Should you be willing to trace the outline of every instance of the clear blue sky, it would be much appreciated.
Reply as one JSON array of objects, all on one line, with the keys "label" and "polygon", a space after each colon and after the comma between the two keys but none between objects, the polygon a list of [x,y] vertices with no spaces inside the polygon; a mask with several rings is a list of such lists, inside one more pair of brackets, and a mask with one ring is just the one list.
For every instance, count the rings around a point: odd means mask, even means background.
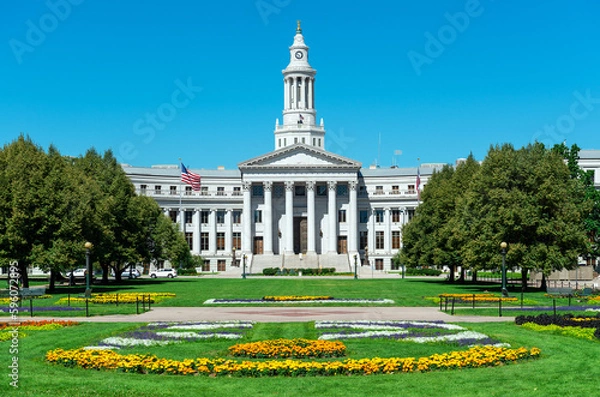
[{"label": "clear blue sky", "polygon": [[[416,166],[418,162],[452,162],[471,153],[482,160],[491,144],[510,142],[518,148],[536,139],[551,145],[565,140],[586,149],[600,149],[600,23],[600,3],[596,1],[535,1],[498,0],[345,2],[304,0],[180,1],[13,0],[4,5],[0,20],[0,144],[7,144],[24,132],[45,149],[53,143],[63,154],[77,156],[92,146],[101,151],[111,148],[119,160],[134,165],[175,164],[180,156],[191,168],[236,168],[238,163],[274,149],[273,128],[283,108],[281,71],[287,64],[297,19],[302,20],[303,33],[310,49],[310,63],[318,71],[315,91],[318,116],[325,119],[327,149],[369,165],[378,160],[381,166]],[[173,96],[180,85],[192,85],[187,96]],[[165,117],[150,125],[146,117],[160,110]],[[394,150],[403,151],[394,160]]]}]

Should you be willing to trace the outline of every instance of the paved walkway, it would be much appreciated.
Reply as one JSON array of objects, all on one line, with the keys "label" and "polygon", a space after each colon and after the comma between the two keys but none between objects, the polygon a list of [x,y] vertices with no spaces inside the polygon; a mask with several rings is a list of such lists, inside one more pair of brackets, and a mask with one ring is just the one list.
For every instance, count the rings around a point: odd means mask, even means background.
[{"label": "paved walkway", "polygon": [[[436,307],[255,307],[153,307],[152,310],[138,315],[115,315],[84,317],[55,317],[54,319],[70,320],[84,322],[144,322],[167,321],[194,321],[205,320],[209,321],[222,320],[247,320],[259,322],[303,322],[317,320],[415,320],[430,321],[441,320],[447,322],[514,322],[514,317],[493,317],[456,315],[452,316],[441,311]],[[28,313],[23,313],[19,316],[21,321],[30,320]],[[34,320],[50,320],[54,317],[34,316]],[[0,322],[10,322],[10,317],[0,317]]]}]

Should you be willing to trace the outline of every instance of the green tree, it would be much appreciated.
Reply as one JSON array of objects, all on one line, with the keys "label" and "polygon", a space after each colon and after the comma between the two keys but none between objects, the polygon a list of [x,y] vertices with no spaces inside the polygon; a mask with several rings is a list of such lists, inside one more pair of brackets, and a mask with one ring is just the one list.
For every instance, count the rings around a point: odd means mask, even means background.
[{"label": "green tree", "polygon": [[569,168],[556,152],[546,150],[542,144],[537,143],[518,150],[508,144],[491,148],[471,186],[459,208],[461,220],[460,225],[465,234],[464,244],[460,250],[464,263],[472,269],[495,269],[501,266],[500,242],[505,241],[509,244],[507,264],[521,267],[524,282],[529,270],[541,271],[546,277],[552,270],[570,269],[576,266],[578,255],[585,250],[586,236],[582,224],[583,213],[581,191],[570,177]]}]

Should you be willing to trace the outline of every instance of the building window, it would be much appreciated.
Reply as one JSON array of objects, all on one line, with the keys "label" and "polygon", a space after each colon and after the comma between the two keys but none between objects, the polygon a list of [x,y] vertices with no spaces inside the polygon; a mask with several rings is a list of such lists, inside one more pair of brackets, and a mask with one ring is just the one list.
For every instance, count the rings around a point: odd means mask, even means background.
[{"label": "building window", "polygon": [[237,186],[235,187],[233,187],[233,196],[240,196],[241,194],[241,187]]},{"label": "building window", "polygon": [[239,210],[235,210],[233,211],[232,212],[232,223],[235,224],[240,224],[241,222],[241,216],[242,212]]},{"label": "building window", "polygon": [[170,195],[177,195],[177,186],[170,186]]},{"label": "building window", "polygon": [[416,193],[415,186],[416,185],[408,185],[408,193],[410,194],[414,194]]},{"label": "building window", "polygon": [[294,138],[294,143],[298,143],[298,138],[296,138],[298,137]]},{"label": "building window", "polygon": [[346,210],[339,210],[338,213],[338,221],[341,223],[345,223],[347,222],[346,217]]},{"label": "building window", "polygon": [[193,248],[193,233],[189,232],[186,232],[185,235],[186,241],[188,244],[190,250],[194,249]]},{"label": "building window", "polygon": [[237,250],[241,250],[241,233],[239,232],[233,232],[232,237],[232,246]]},{"label": "building window", "polygon": [[284,195],[284,186],[281,184],[274,184],[272,190],[273,188],[273,196],[276,198],[282,198]]},{"label": "building window", "polygon": [[379,258],[380,259],[375,259],[375,270],[383,270],[383,259]]},{"label": "building window", "polygon": [[192,223],[193,215],[193,211],[185,211],[185,223]]},{"label": "building window", "polygon": [[202,232],[200,237],[200,250],[203,251],[208,251],[209,249],[209,233],[207,232]]},{"label": "building window", "polygon": [[263,197],[264,195],[264,190],[263,185],[252,185],[252,193],[253,197]]},{"label": "building window", "polygon": [[220,260],[222,259],[218,260],[217,261],[217,271],[222,272],[226,271],[226,260]]},{"label": "building window", "polygon": [[596,265],[596,258],[594,257],[589,257],[587,258],[586,259],[586,264],[587,266],[591,266],[595,267]]},{"label": "building window", "polygon": [[190,186],[185,186],[185,195],[188,196],[192,195],[192,187]]},{"label": "building window", "polygon": [[392,249],[400,249],[400,231],[396,230],[394,231],[392,231]]},{"label": "building window", "polygon": [[316,138],[313,138],[312,141],[312,145],[315,146],[316,146]]},{"label": "building window", "polygon": [[336,188],[337,192],[337,196],[344,197],[344,196],[348,196],[348,186],[345,184],[338,184]]},{"label": "building window", "polygon": [[262,223],[262,211],[260,210],[255,210],[254,213],[254,222],[257,223]]},{"label": "building window", "polygon": [[302,141],[303,145],[305,143],[305,139],[303,136]]},{"label": "building window", "polygon": [[201,213],[201,223],[204,224],[208,224],[209,222],[210,211],[202,210]]},{"label": "building window", "polygon": [[400,194],[399,185],[394,185],[393,184],[391,193],[394,194]]},{"label": "building window", "polygon": [[325,185],[317,185],[317,196],[323,197],[327,196],[327,186]]},{"label": "building window", "polygon": [[142,195],[146,195],[147,187],[147,185],[143,184],[144,185],[140,185],[140,194]]},{"label": "building window", "polygon": [[366,187],[364,186],[359,186],[359,190],[358,195],[361,197],[366,197],[367,195]]},{"label": "building window", "polygon": [[225,233],[223,232],[218,232],[217,235],[217,251],[221,251],[225,250]]},{"label": "building window", "polygon": [[384,249],[384,232],[382,231],[376,231],[375,240],[376,245],[376,249],[380,250]]},{"label": "building window", "polygon": [[368,210],[360,210],[359,213],[359,222],[362,223],[368,223],[369,215]]},{"label": "building window", "polygon": [[363,251],[368,244],[368,232],[366,231],[360,231],[359,238],[359,249]]},{"label": "building window", "polygon": [[415,210],[413,209],[408,209],[407,211],[407,215],[408,221],[412,220],[414,218],[415,214]]},{"label": "building window", "polygon": [[224,196],[225,194],[225,188],[223,187],[217,187],[217,196]]},{"label": "building window", "polygon": [[220,225],[225,223],[225,211],[223,210],[219,210],[216,212],[216,216],[217,224],[219,224]]},{"label": "building window", "polygon": [[318,146],[321,147],[322,146],[321,143],[321,138],[318,138]]},{"label": "building window", "polygon": [[296,185],[294,186],[295,192],[295,196],[302,196],[302,197],[306,195],[306,187],[303,185]]},{"label": "building window", "polygon": [[284,146],[288,145],[287,144],[287,140],[285,137],[283,141],[284,142]]},{"label": "building window", "polygon": [[159,185],[155,185],[155,193],[156,195],[160,195],[161,193],[161,186]]},{"label": "building window", "polygon": [[208,196],[209,194],[208,190],[208,186],[202,186],[201,189],[201,195],[204,196]]},{"label": "building window", "polygon": [[376,186],[376,189],[374,194],[379,195],[380,195],[384,194],[383,190],[383,186]]},{"label": "building window", "polygon": [[280,137],[278,140],[278,148],[281,148],[281,144],[282,142]]},{"label": "building window", "polygon": [[383,223],[384,221],[384,210],[382,209],[376,209],[375,212],[376,223]]},{"label": "building window", "polygon": [[397,209],[394,209],[390,212],[392,212],[392,222],[397,223],[399,223],[401,220],[401,211]]},{"label": "building window", "polygon": [[178,215],[178,211],[174,210],[170,210],[169,212],[169,216],[173,223],[177,222]]}]

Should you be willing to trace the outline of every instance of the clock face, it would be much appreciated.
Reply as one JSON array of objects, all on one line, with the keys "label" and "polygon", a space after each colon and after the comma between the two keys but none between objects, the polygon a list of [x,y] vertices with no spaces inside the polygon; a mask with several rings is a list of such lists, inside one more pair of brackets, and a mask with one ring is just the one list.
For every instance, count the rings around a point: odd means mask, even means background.
[{"label": "clock face", "polygon": [[298,59],[302,59],[303,57],[303,53],[301,51],[297,51],[295,54],[295,58]]}]

